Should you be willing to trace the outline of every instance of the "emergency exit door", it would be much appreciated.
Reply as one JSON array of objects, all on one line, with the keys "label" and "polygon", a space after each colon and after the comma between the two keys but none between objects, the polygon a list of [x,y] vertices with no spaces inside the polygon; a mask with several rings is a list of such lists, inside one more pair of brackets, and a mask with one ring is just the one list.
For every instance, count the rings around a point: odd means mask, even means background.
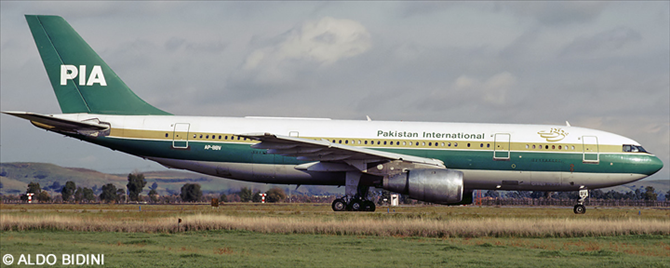
[{"label": "emergency exit door", "polygon": [[188,148],[188,137],[190,126],[190,124],[186,123],[176,123],[174,125],[173,138],[173,142],[172,147],[176,149],[184,149]]},{"label": "emergency exit door", "polygon": [[496,133],[494,136],[494,157],[493,155],[494,160],[509,160],[510,158],[510,145],[511,135],[507,133]]}]

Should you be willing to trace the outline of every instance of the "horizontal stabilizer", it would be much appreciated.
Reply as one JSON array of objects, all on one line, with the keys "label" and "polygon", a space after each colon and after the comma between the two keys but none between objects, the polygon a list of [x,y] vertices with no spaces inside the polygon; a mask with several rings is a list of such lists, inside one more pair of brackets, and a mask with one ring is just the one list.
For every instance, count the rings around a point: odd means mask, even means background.
[{"label": "horizontal stabilizer", "polygon": [[110,125],[103,123],[96,119],[91,119],[83,121],[78,121],[59,118],[53,116],[27,112],[1,112],[3,113],[29,120],[35,125],[44,129],[62,132],[71,132],[91,134],[91,133],[109,130]]}]

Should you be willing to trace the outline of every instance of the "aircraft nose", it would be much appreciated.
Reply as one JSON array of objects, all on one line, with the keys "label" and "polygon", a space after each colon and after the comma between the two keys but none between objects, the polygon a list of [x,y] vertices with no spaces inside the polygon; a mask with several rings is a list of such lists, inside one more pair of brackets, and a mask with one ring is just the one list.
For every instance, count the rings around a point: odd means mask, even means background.
[{"label": "aircraft nose", "polygon": [[651,158],[650,156],[650,161],[647,162],[645,166],[646,166],[645,170],[646,168],[645,174],[650,175],[651,175],[657,172],[663,168],[663,163],[658,157],[654,156],[652,156]]}]

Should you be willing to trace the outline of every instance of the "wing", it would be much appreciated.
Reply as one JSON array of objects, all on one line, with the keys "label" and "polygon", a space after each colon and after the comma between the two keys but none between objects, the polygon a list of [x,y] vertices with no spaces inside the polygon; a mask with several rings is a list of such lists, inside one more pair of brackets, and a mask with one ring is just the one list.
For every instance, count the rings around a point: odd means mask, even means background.
[{"label": "wing", "polygon": [[[257,149],[267,149],[268,153],[292,157],[296,157],[298,160],[307,161],[318,161],[318,163],[310,163],[302,167],[297,167],[300,169],[311,167],[316,169],[316,165],[321,167],[329,165],[331,166],[335,163],[344,163],[364,172],[379,175],[386,175],[392,173],[387,169],[396,170],[392,166],[400,168],[419,165],[430,168],[446,168],[441,160],[375,150],[359,147],[334,143],[324,140],[314,140],[296,137],[283,136],[266,133],[262,134],[245,134],[240,136],[259,141],[261,142],[251,146]],[[383,164],[384,163],[394,163],[393,165]],[[371,169],[371,167],[377,167],[377,170]]]}]

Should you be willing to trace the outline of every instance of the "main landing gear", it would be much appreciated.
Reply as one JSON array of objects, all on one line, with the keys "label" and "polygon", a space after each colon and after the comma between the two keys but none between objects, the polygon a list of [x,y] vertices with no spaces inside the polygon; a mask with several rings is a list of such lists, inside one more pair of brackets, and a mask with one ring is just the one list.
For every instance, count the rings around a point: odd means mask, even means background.
[{"label": "main landing gear", "polygon": [[375,203],[365,198],[368,194],[370,186],[363,185],[360,183],[361,173],[357,171],[351,171],[346,173],[345,196],[334,200],[332,206],[333,211],[375,211]]},{"label": "main landing gear", "polygon": [[347,196],[333,200],[332,207],[333,211],[367,211],[374,212],[376,207],[373,201],[361,199],[360,197],[351,198]]},{"label": "main landing gear", "polygon": [[579,191],[580,200],[579,198],[578,203],[578,204],[574,206],[574,213],[577,214],[584,214],[586,211],[586,209],[584,205],[585,199],[588,198],[588,191],[587,189],[583,189]]}]

